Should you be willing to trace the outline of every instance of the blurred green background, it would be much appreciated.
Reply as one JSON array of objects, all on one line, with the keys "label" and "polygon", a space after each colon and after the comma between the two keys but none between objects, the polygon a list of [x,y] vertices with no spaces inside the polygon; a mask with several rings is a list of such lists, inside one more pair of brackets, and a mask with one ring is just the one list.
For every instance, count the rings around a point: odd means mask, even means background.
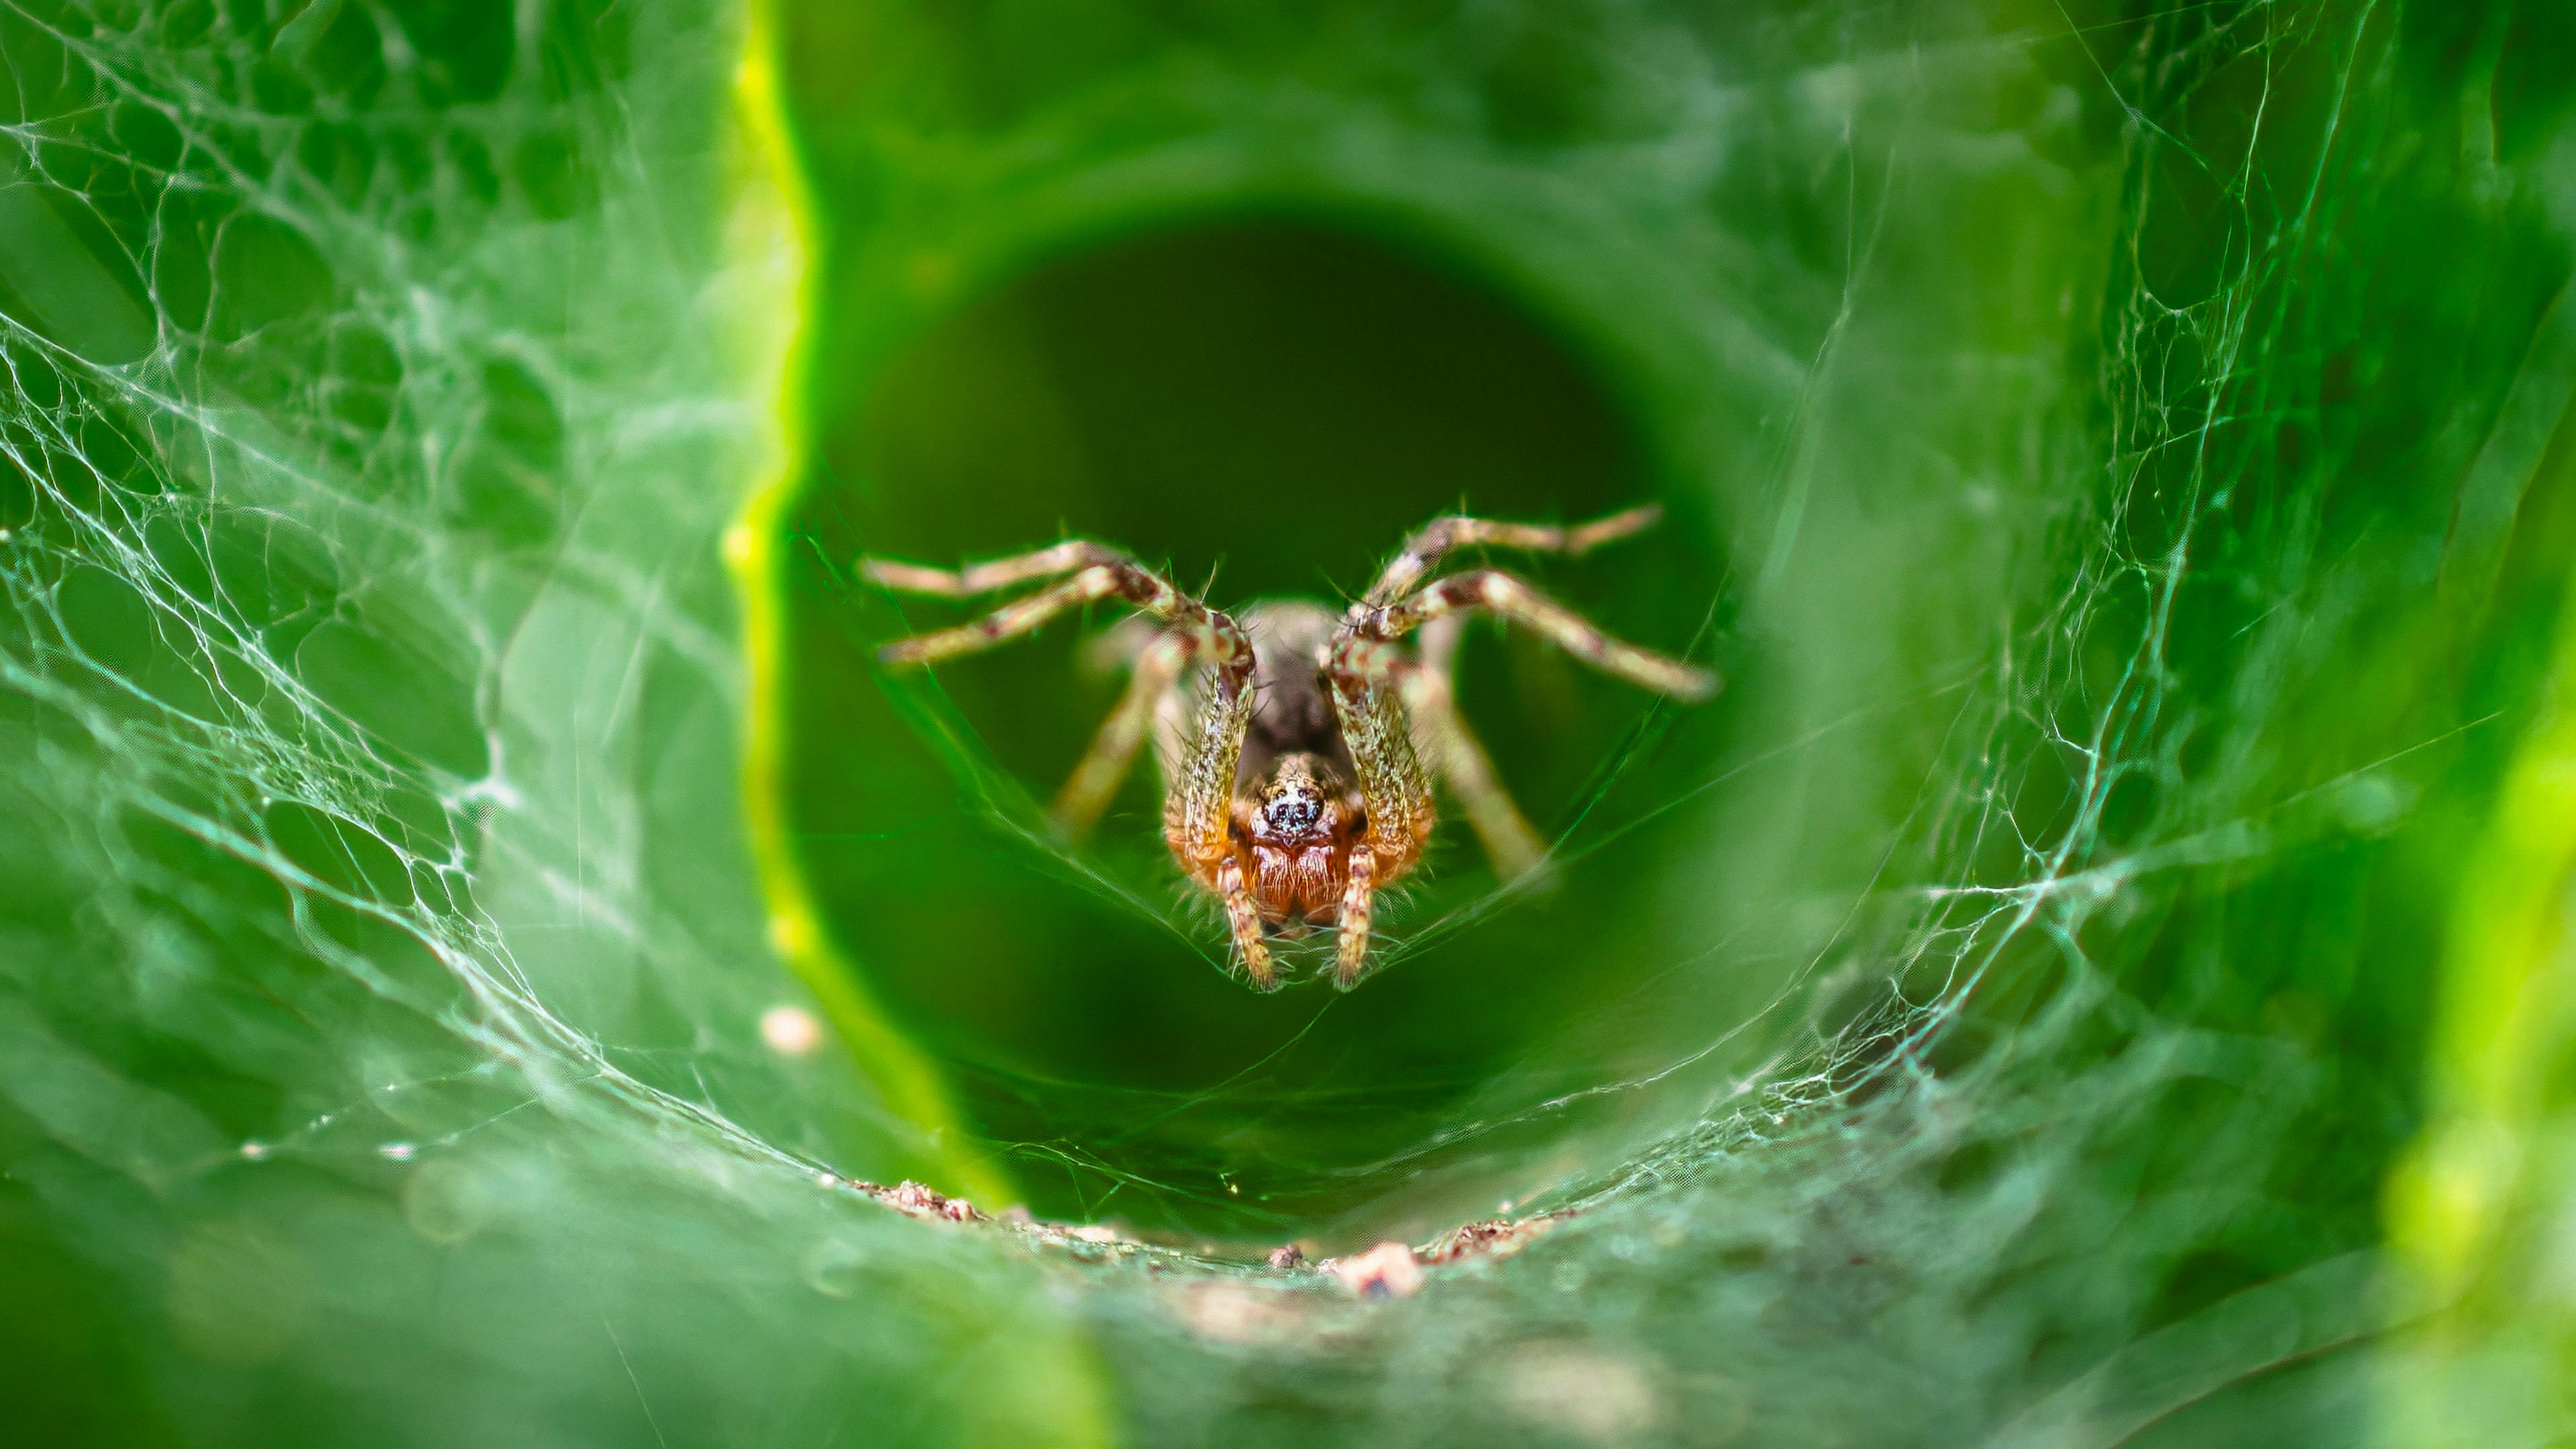
[{"label": "blurred green background", "polygon": [[[2576,19],[2546,3],[930,5],[9,1],[0,36],[0,1422],[12,1442],[2552,1444],[2574,1425],[2566,883],[2576,858],[2570,395],[2576,391]],[[1623,635],[1721,669],[1718,701],[1674,710],[1491,628],[1467,644],[1465,705],[1563,866],[1550,890],[1507,896],[1453,823],[1363,990],[1247,993],[1157,847],[1148,777],[1075,849],[1036,822],[1117,687],[1081,661],[1107,613],[925,677],[876,671],[873,644],[957,613],[855,584],[861,551],[946,563],[1086,533],[1129,547],[1220,602],[1354,591],[1409,527],[1444,509],[1572,521],[1653,498],[1659,532],[1534,575]],[[1545,1237],[1381,1303],[1261,1263],[1284,1240],[1325,1253],[1561,1210]],[[911,1175],[1042,1225],[917,1222],[846,1186]]]}]

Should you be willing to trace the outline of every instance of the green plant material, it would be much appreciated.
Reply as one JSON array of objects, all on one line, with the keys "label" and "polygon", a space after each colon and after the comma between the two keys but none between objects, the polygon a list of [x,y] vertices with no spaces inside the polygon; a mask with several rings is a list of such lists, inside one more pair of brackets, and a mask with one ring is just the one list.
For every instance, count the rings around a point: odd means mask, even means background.
[{"label": "green plant material", "polygon": [[926,1147],[837,1053],[790,1058],[763,1043],[764,1011],[812,1008],[772,956],[738,791],[742,626],[715,544],[774,442],[767,398],[794,293],[783,208],[730,110],[743,24],[721,9],[486,3],[404,9],[14,6],[0,12],[8,74],[0,439],[6,450],[0,802],[6,944],[0,987],[1,1412],[17,1442],[422,1442],[873,1438],[1091,1442],[1085,1358],[1013,1251],[923,1228],[816,1176],[919,1172]]},{"label": "green plant material", "polygon": [[[856,6],[701,7],[13,2],[0,23],[0,1085],[0,1421],[28,1442],[1150,1442],[2170,1444],[2543,1441],[2562,1431],[2555,909],[2570,486],[2573,43],[2550,5],[2292,4]],[[943,615],[851,584],[862,549],[945,562],[1095,532],[1240,600],[1351,589],[1405,528],[1448,506],[1572,519],[1654,495],[1665,531],[1541,577],[1625,635],[1710,660],[1730,683],[1709,707],[1663,708],[1493,632],[1470,641],[1467,706],[1562,858],[1552,889],[1501,893],[1453,824],[1361,991],[1244,992],[1156,852],[1147,779],[1077,848],[1036,822],[1114,686],[1081,672],[1075,628],[923,678],[876,672],[867,646]],[[1261,1256],[1290,1237],[1339,1255],[1496,1215],[1540,1221],[1383,1302]],[[914,1176],[1030,1226],[851,1184]],[[2412,1271],[2382,1270],[2383,1200]]]}]

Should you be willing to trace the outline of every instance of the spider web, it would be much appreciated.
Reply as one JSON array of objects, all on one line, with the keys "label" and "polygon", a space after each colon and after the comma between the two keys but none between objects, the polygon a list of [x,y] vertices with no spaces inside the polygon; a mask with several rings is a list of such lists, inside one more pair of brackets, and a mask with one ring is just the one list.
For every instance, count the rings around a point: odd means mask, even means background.
[{"label": "spider web", "polygon": [[[873,124],[807,116],[817,190],[883,165],[889,234],[943,224],[932,140],[985,157],[987,193],[1067,225],[1255,174],[1276,150],[1355,197],[1405,197],[1624,336],[1730,527],[1746,609],[1730,689],[1765,703],[1670,808],[1709,818],[1703,878],[1776,854],[1767,933],[1683,915],[1655,989],[1569,1029],[1616,1068],[1546,1093],[1509,1082],[1351,1179],[1372,1200],[1470,1161],[1543,1164],[1545,1236],[1381,1304],[1194,1245],[914,1222],[849,1189],[940,1150],[834,1054],[780,1048],[763,1013],[811,1004],[778,965],[737,783],[748,661],[718,542],[781,445],[774,412],[799,243],[733,103],[745,21],[719,6],[4,3],[0,176],[0,868],[0,1256],[62,1334],[9,1339],[11,1401],[84,1438],[474,1437],[1204,1439],[1225,1433],[1389,1441],[2111,1443],[2359,1432],[2377,1175],[2411,1128],[2429,933],[2444,867],[2531,702],[2513,667],[2561,579],[2509,533],[2548,440],[2490,431],[2517,378],[2558,364],[2529,326],[2563,282],[2569,189],[2546,84],[2515,85],[2512,9],[2451,34],[2388,5],[2018,8],[1499,6],[1102,32],[1079,66],[1048,37],[875,11]],[[960,720],[929,714],[1005,823],[1035,818]],[[2467,161],[2408,161],[2407,127],[2468,127],[2460,86],[2491,98]],[[1023,831],[1056,864],[1162,920],[1169,901]],[[2483,260],[2467,293],[2420,266],[2357,261],[2373,244]],[[2455,526],[2446,483],[2475,464],[2506,502]],[[927,79],[981,66],[1016,80],[957,110]],[[1409,925],[1398,955],[1511,902],[1486,897]],[[1601,794],[1641,767],[1643,736],[1595,772]]]}]

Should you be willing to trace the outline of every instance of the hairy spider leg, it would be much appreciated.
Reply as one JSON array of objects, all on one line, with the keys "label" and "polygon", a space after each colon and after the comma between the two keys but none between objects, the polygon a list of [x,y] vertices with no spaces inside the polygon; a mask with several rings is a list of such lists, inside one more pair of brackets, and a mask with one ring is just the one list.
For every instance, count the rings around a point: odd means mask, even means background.
[{"label": "hairy spider leg", "polygon": [[1419,658],[1399,671],[1401,698],[1411,721],[1416,752],[1453,792],[1501,880],[1512,881],[1527,875],[1544,863],[1545,846],[1500,781],[1489,757],[1457,708],[1454,685],[1457,656],[1466,616],[1452,614],[1426,624],[1419,633]]},{"label": "hairy spider leg", "polygon": [[[1208,683],[1168,784],[1165,802],[1165,841],[1186,872],[1224,899],[1235,946],[1255,984],[1265,990],[1277,984],[1256,911],[1233,858],[1229,828],[1235,771],[1253,711],[1255,658],[1249,637],[1235,619],[1182,592],[1114,548],[1074,539],[1035,553],[973,567],[959,574],[868,559],[868,576],[889,587],[941,594],[971,594],[1077,569],[1070,578],[1001,606],[979,620],[884,645],[878,655],[886,664],[924,664],[989,648],[1030,632],[1067,610],[1114,597],[1165,623],[1192,660],[1204,665]],[[1161,714],[1160,691],[1144,694],[1146,713]]]},{"label": "hairy spider leg", "polygon": [[1062,787],[1052,807],[1053,818],[1068,836],[1080,837],[1095,824],[1129,774],[1139,748],[1190,663],[1194,652],[1189,635],[1167,630],[1155,634],[1132,659],[1129,683],[1119,703],[1100,725],[1091,746]]},{"label": "hairy spider leg", "polygon": [[1072,571],[1072,577],[1009,602],[966,624],[889,643],[878,651],[881,661],[892,664],[926,663],[991,648],[1037,629],[1062,612],[1114,597],[1192,636],[1214,663],[1239,662],[1248,682],[1252,659],[1249,641],[1235,624],[1118,551],[1089,541],[1075,540],[1032,554],[981,565],[960,574],[873,559],[861,561],[869,576],[890,588],[949,596],[988,591],[1015,582]]},{"label": "hairy spider leg", "polygon": [[[1399,645],[1406,636],[1439,619],[1478,608],[1535,630],[1588,665],[1664,694],[1689,699],[1705,698],[1718,687],[1715,675],[1617,640],[1522,581],[1497,570],[1477,570],[1440,579],[1398,603],[1379,607],[1355,606],[1335,633],[1324,668],[1369,816],[1366,846],[1372,851],[1378,888],[1394,883],[1415,864],[1435,818],[1401,697],[1400,676],[1421,666],[1402,657]],[[1345,915],[1340,955],[1344,963],[1365,959],[1369,914]],[[1351,984],[1356,974],[1337,974],[1337,983]]]},{"label": "hairy spider leg", "polygon": [[1280,983],[1264,937],[1258,905],[1244,877],[1239,859],[1230,854],[1218,863],[1212,880],[1228,920],[1229,931],[1255,989],[1266,992],[1276,989]]},{"label": "hairy spider leg", "polygon": [[1353,612],[1384,607],[1411,592],[1455,548],[1482,545],[1577,557],[1600,545],[1639,533],[1662,519],[1661,505],[1648,503],[1571,528],[1453,516],[1437,518],[1413,534]]},{"label": "hairy spider leg", "polygon": [[1366,842],[1354,845],[1347,855],[1347,871],[1336,946],[1335,983],[1338,989],[1348,990],[1355,986],[1363,972],[1371,939],[1377,856]]},{"label": "hairy spider leg", "polygon": [[1256,989],[1268,991],[1279,985],[1264,936],[1261,918],[1230,834],[1236,771],[1255,702],[1249,678],[1231,684],[1223,670],[1211,670],[1175,770],[1167,773],[1164,828],[1167,847],[1188,874],[1221,897],[1236,954]]},{"label": "hairy spider leg", "polygon": [[1365,836],[1349,850],[1349,875],[1338,929],[1336,983],[1343,990],[1355,985],[1365,961],[1373,925],[1373,892],[1393,885],[1413,868],[1437,821],[1427,777],[1413,747],[1411,728],[1394,675],[1401,664],[1390,645],[1350,655],[1340,648],[1338,642],[1327,654],[1323,674],[1343,740],[1351,758],[1365,813]]},{"label": "hairy spider leg", "polygon": [[1038,550],[976,564],[955,571],[866,556],[857,561],[863,576],[879,586],[906,592],[952,598],[965,598],[1035,580],[1056,577],[1092,565],[1130,562],[1122,551],[1090,540],[1072,539]]},{"label": "hairy spider leg", "polygon": [[1499,570],[1479,569],[1440,578],[1400,602],[1372,609],[1354,609],[1337,634],[1333,647],[1336,664],[1363,669],[1373,656],[1390,653],[1395,642],[1432,621],[1462,611],[1481,610],[1533,630],[1592,668],[1667,696],[1694,701],[1710,697],[1720,684],[1713,673],[1618,640],[1520,579]]}]

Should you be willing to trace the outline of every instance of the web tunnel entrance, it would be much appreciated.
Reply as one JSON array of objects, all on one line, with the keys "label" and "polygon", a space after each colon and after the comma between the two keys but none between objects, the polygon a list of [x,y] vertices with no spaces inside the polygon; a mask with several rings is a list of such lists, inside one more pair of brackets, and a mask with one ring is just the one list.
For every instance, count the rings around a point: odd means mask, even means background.
[{"label": "web tunnel entrance", "polygon": [[[1616,1067],[1552,1045],[1564,1027],[1634,989],[1647,962],[1635,917],[1677,820],[1571,856],[1549,891],[1507,900],[1462,823],[1445,821],[1427,873],[1391,910],[1397,961],[1348,997],[1318,986],[1258,997],[1225,976],[1223,931],[1161,853],[1154,771],[1142,765],[1091,842],[1059,854],[1010,823],[1060,784],[1121,686],[1082,657],[1112,613],[940,669],[934,680],[885,679],[870,661],[874,642],[963,616],[958,608],[875,596],[847,568],[861,551],[938,562],[1002,555],[1074,534],[1123,545],[1225,608],[1287,594],[1338,603],[1419,523],[1445,511],[1575,521],[1664,495],[1649,443],[1617,392],[1574,346],[1499,290],[1361,233],[1299,221],[1245,218],[1147,234],[1057,259],[961,307],[874,368],[815,378],[816,464],[793,524],[812,539],[794,595],[792,800],[800,856],[828,927],[892,1012],[950,1068],[978,1133],[1010,1147],[1040,1212],[1122,1216],[1139,1227],[1270,1234],[1355,1210],[1410,1178],[1372,1168],[1514,1098],[1582,1088]],[[1705,751],[1721,716],[1705,712],[1648,748],[1636,733],[1655,702],[1521,638],[1480,627],[1461,671],[1465,706],[1524,811],[1547,837],[1632,816],[1654,800],[1656,774]],[[1660,533],[1578,563],[1512,561],[1616,632],[1673,651],[1689,647],[1708,619],[1720,570],[1704,513],[1667,496],[1674,517]]]}]

